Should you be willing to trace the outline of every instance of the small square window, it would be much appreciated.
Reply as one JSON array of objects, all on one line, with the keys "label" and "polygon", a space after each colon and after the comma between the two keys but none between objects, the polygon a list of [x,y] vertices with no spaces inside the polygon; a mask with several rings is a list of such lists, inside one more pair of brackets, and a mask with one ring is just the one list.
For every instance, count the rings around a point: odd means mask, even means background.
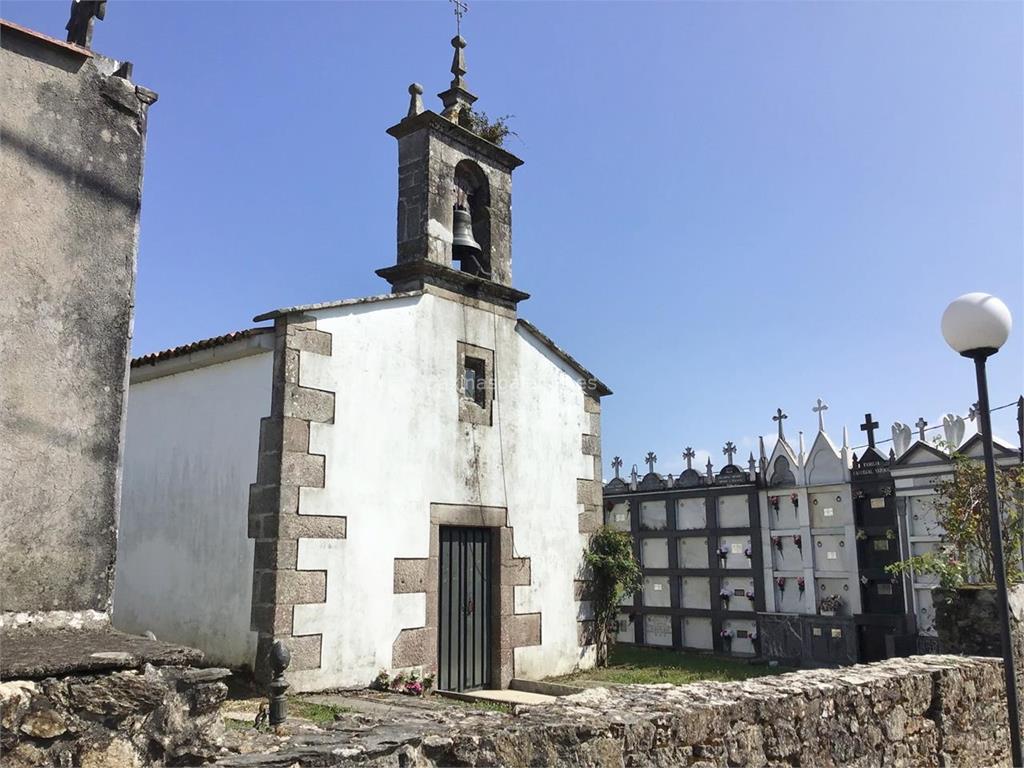
[{"label": "small square window", "polygon": [[486,364],[484,360],[479,358],[466,356],[464,363],[464,395],[482,408],[487,406],[487,389]]},{"label": "small square window", "polygon": [[495,396],[494,371],[495,366],[493,350],[459,341],[458,345],[457,370],[457,389],[459,416],[460,421],[487,426],[492,424],[492,404]]}]

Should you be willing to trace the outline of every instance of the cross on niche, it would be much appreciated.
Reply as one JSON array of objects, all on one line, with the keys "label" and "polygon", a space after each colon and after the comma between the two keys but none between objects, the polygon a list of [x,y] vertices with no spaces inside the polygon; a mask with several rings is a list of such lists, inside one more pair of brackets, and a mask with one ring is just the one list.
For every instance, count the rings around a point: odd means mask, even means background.
[{"label": "cross on niche", "polygon": [[687,465],[687,470],[692,470],[692,461],[696,454],[692,447],[688,447],[683,451],[683,456],[686,461]]},{"label": "cross on niche", "polygon": [[815,406],[811,410],[818,415],[819,425],[819,431],[824,431],[823,414],[824,411],[828,410],[829,406],[820,398],[818,398]]},{"label": "cross on niche", "polygon": [[723,449],[723,454],[727,456],[728,464],[733,464],[733,456],[737,450],[735,446],[731,441],[727,441]]},{"label": "cross on niche", "polygon": [[620,456],[615,456],[611,462],[611,466],[613,467],[615,478],[619,479],[620,474],[620,470],[623,465],[623,462]]},{"label": "cross on niche", "polygon": [[644,462],[648,465],[650,474],[655,472],[654,467],[657,460],[656,454],[652,451],[646,455]]},{"label": "cross on niche", "polygon": [[868,438],[868,443],[869,447],[874,448],[875,444],[874,430],[879,427],[879,423],[872,420],[872,415],[868,412],[865,416],[865,422],[860,427],[861,431],[866,431]]},{"label": "cross on niche", "polygon": [[778,423],[778,435],[779,439],[783,439],[783,420],[787,419],[788,415],[784,413],[782,409],[778,407],[776,415],[771,418]]},{"label": "cross on niche", "polygon": [[917,427],[920,441],[925,442],[925,428],[929,423],[920,416],[915,425]]}]

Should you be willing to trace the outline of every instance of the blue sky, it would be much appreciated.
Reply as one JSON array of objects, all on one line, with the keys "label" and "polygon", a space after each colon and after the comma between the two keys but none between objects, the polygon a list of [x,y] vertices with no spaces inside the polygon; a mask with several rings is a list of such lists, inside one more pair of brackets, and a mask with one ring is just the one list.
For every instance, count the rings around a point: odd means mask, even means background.
[{"label": "blue sky", "polygon": [[[603,441],[606,464],[618,453],[628,466],[654,449],[662,472],[678,472],[685,445],[711,452],[717,465],[726,439],[748,451],[758,434],[775,435],[771,416],[779,405],[788,412],[787,435],[817,428],[812,406],[819,395],[830,404],[826,422],[837,441],[845,423],[855,446],[863,442],[858,426],[869,409],[883,425],[965,411],[975,398],[972,367],[944,346],[938,318],[949,300],[966,291],[992,291],[1006,300],[1018,323],[1010,341],[989,366],[993,405],[1015,400],[1024,386],[1024,95],[1021,3],[608,3],[474,2],[464,22],[470,83],[484,112],[514,115],[508,148],[525,159],[514,184],[514,284],[533,295],[519,310],[589,367],[616,392],[604,402]],[[387,292],[373,271],[394,261],[396,149],[384,130],[405,115],[408,83],[422,82],[429,108],[448,82],[454,20],[447,2],[114,2],[94,33],[96,51],[135,62],[135,80],[161,94],[150,113],[133,352],[137,354],[249,326],[253,315],[278,306]],[[4,1],[4,18],[62,37],[68,3]],[[997,433],[1015,439],[1012,408],[996,414]]]}]

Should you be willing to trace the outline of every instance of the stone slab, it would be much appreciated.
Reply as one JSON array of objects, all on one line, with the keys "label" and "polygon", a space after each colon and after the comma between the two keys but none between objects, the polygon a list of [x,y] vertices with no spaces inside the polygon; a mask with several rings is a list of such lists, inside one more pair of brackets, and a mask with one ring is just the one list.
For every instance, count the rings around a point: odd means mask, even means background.
[{"label": "stone slab", "polygon": [[204,657],[202,651],[145,637],[130,635],[107,627],[92,629],[56,629],[46,630],[24,629],[5,629],[0,632],[0,680],[45,678],[79,673],[138,668],[147,663],[157,666],[189,666],[201,663]]}]

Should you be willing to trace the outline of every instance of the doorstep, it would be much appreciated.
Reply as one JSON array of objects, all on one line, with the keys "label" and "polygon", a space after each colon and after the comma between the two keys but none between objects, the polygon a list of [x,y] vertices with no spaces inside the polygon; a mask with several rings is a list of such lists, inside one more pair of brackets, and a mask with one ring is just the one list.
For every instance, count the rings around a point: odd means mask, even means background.
[{"label": "doorstep", "polygon": [[548,703],[556,701],[556,696],[511,689],[500,689],[498,690],[452,691],[437,690],[437,694],[444,697],[469,702],[487,702],[514,705],[535,705]]}]

